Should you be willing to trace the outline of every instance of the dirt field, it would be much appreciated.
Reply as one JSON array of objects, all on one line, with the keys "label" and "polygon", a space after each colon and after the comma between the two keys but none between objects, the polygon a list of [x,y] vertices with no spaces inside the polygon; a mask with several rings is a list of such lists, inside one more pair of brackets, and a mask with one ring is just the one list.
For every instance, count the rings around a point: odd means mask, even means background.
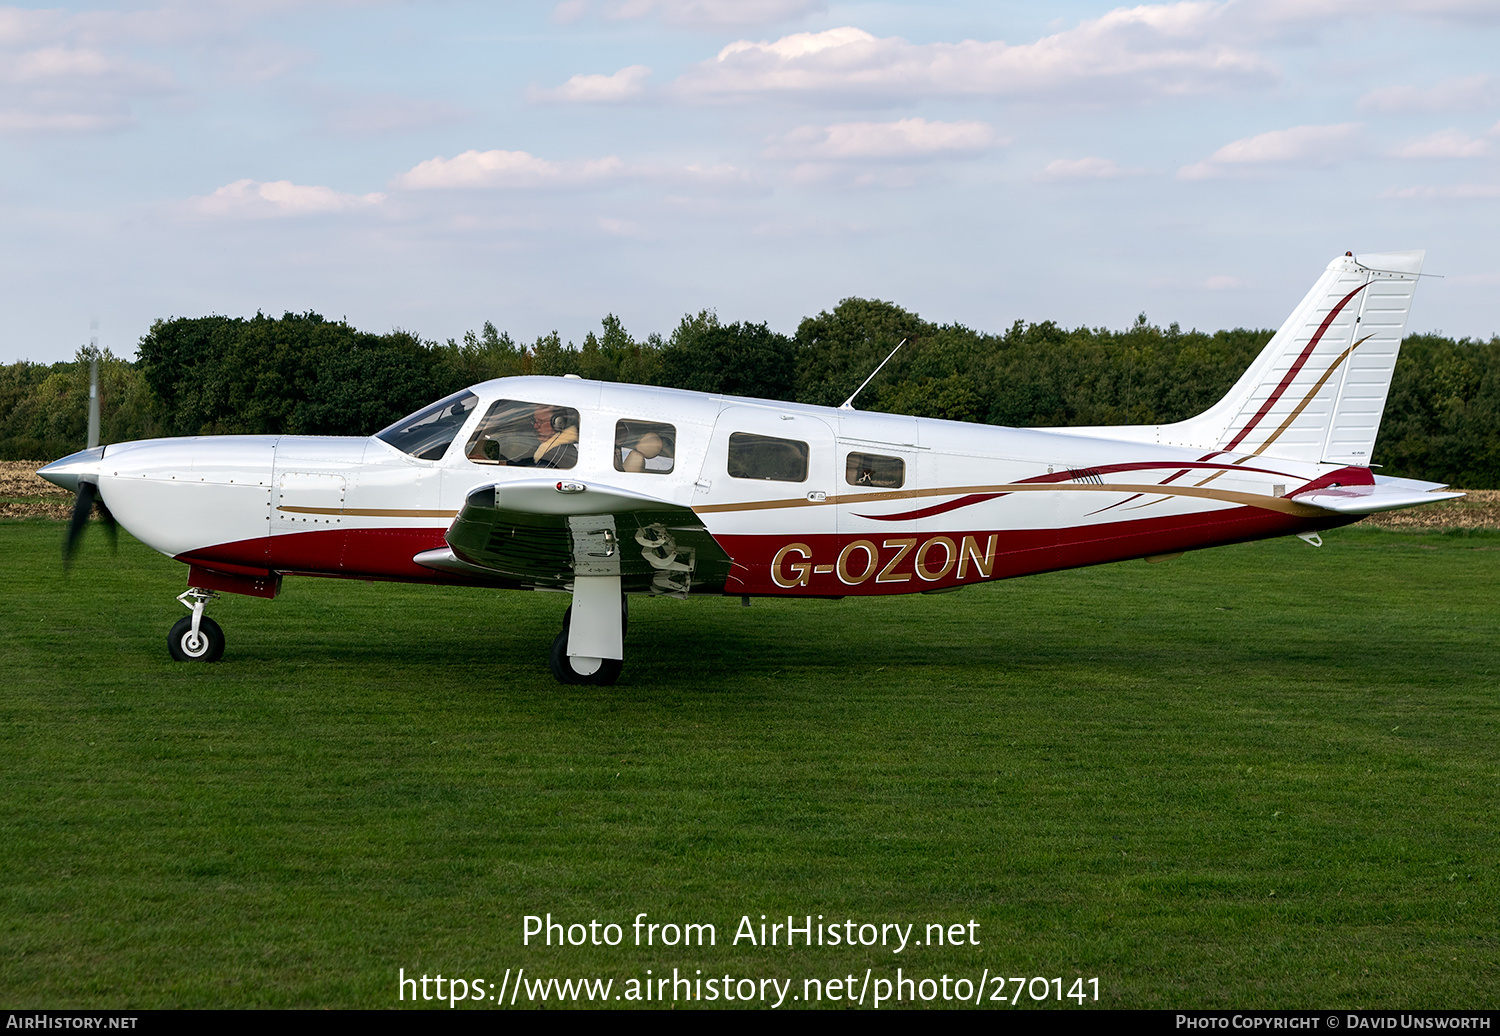
[{"label": "dirt field", "polygon": [[[1382,514],[1363,519],[1366,525],[1397,529],[1500,528],[1500,490],[1471,490],[1464,499]],[[72,495],[36,476],[34,471],[43,463],[30,461],[0,462],[0,518],[48,517],[66,519],[71,511]]]},{"label": "dirt field", "polygon": [[35,471],[43,463],[30,461],[0,461],[0,518],[47,517],[65,519],[71,514],[73,495],[35,475]]}]

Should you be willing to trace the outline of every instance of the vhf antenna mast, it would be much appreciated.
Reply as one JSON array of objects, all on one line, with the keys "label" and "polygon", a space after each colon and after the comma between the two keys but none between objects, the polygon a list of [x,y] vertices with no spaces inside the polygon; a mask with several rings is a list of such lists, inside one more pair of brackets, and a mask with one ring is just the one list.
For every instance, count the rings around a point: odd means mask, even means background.
[{"label": "vhf antenna mast", "polygon": [[844,402],[838,409],[854,411],[853,401],[905,343],[908,339],[904,338],[891,352]]}]

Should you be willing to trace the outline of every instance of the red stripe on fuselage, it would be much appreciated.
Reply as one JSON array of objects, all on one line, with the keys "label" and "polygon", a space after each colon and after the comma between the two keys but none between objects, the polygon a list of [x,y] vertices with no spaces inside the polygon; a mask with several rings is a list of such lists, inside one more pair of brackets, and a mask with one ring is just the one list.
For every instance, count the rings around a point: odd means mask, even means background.
[{"label": "red stripe on fuselage", "polygon": [[[715,537],[736,561],[725,588],[725,593],[797,596],[880,595],[910,593],[1071,568],[1165,554],[1335,527],[1358,520],[1358,515],[1308,519],[1253,507],[1239,507],[1186,515],[1166,516],[1061,529],[920,533],[903,530],[871,535],[726,535]],[[959,555],[948,566],[948,547],[937,540],[946,540]]]}]

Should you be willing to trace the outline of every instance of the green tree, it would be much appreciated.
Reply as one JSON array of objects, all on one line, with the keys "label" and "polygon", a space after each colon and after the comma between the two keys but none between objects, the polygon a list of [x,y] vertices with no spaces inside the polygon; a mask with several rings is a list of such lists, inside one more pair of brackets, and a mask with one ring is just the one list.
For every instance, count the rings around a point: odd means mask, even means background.
[{"label": "green tree", "polygon": [[695,315],[685,315],[674,333],[661,352],[661,378],[665,385],[697,391],[775,399],[789,399],[796,387],[796,349],[789,337],[770,330],[767,324],[736,323],[724,325],[708,310]]}]

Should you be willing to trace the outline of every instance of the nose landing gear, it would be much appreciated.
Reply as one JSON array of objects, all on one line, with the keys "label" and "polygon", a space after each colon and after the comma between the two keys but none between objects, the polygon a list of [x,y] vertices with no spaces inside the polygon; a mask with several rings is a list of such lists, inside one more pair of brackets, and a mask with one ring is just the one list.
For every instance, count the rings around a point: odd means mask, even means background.
[{"label": "nose landing gear", "polygon": [[168,635],[168,649],[174,661],[191,661],[214,662],[220,660],[225,648],[225,637],[218,623],[202,614],[206,604],[219,595],[213,591],[191,587],[176,599],[192,611],[192,615],[181,618],[172,627]]}]

